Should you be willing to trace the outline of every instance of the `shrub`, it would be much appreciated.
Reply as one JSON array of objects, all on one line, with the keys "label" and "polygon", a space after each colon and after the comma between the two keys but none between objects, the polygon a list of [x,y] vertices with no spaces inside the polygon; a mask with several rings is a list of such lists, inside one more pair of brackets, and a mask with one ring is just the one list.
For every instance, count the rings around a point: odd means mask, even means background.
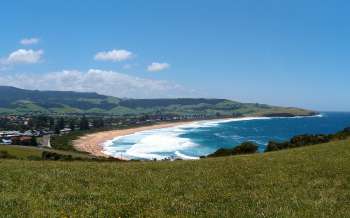
[{"label": "shrub", "polygon": [[216,151],[213,153],[208,155],[207,157],[218,157],[236,155],[243,154],[247,154],[256,153],[258,147],[255,143],[251,142],[245,142],[241,144],[240,145],[233,148],[221,148]]},{"label": "shrub", "polygon": [[224,156],[228,156],[232,155],[232,149],[222,148],[219,149],[213,153],[208,155],[208,157],[217,157]]},{"label": "shrub", "polygon": [[274,151],[275,151],[288,148],[291,147],[290,143],[288,142],[283,142],[269,141],[267,146],[265,150],[265,152]]},{"label": "shrub", "polygon": [[0,159],[6,159],[15,158],[15,156],[11,155],[6,151],[0,151]]},{"label": "shrub", "polygon": [[243,143],[238,146],[234,148],[233,147],[232,153],[233,155],[242,154],[247,154],[256,153],[256,152],[258,148],[258,147],[255,143],[251,142],[245,142]]},{"label": "shrub", "polygon": [[335,134],[330,136],[332,140],[340,140],[345,139],[349,137],[350,137],[350,127],[346,128],[342,131],[339,132]]},{"label": "shrub", "polygon": [[31,155],[27,157],[27,160],[33,160],[38,161],[43,159],[38,156]]},{"label": "shrub", "polygon": [[301,136],[296,136],[291,139],[290,141],[290,145],[293,147],[298,147],[310,145],[324,143],[326,143],[330,141],[330,137],[326,135],[299,135]]},{"label": "shrub", "polygon": [[280,142],[270,141],[267,146],[265,150],[265,152],[274,151],[291,148],[306,146],[324,143],[327,143],[336,140],[342,140],[347,138],[350,137],[350,126],[342,131],[341,131],[334,134],[324,135],[325,134],[313,135],[303,135],[295,136],[288,141],[282,142]]},{"label": "shrub", "polygon": [[42,155],[42,159],[45,160],[73,160],[73,157],[70,155],[66,155],[55,153],[56,152],[43,151]]}]

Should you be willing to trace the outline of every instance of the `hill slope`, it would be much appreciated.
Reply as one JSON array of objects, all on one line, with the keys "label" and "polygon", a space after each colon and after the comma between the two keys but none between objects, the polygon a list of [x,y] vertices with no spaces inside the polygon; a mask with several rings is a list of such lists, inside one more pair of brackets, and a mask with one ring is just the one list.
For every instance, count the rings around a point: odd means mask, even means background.
[{"label": "hill slope", "polygon": [[206,159],[197,161],[121,163],[25,161],[15,160],[0,160],[0,211],[10,217],[44,217],[48,215],[55,217],[68,215],[72,217],[130,217],[164,217],[169,216],[194,217],[350,217],[350,211],[349,201],[350,195],[350,140],[347,140],[301,148],[269,153],[234,157]]},{"label": "hill slope", "polygon": [[94,114],[117,115],[159,114],[186,115],[201,115],[212,116],[217,114],[229,116],[235,115],[236,116],[247,115],[256,116],[260,115],[275,116],[312,115],[312,111],[295,108],[276,107],[262,104],[257,104],[241,103],[224,99],[181,98],[177,99],[122,99],[114,97],[102,95],[95,93],[85,93],[61,91],[37,91],[27,90],[4,86],[0,86],[0,114],[31,114],[35,113],[54,114]]}]

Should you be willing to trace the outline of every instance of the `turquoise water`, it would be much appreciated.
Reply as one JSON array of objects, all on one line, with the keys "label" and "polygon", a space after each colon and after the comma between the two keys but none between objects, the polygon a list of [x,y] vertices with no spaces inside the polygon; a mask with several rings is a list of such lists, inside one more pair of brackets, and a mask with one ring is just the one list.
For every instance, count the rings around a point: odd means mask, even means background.
[{"label": "turquoise water", "polygon": [[296,135],[305,134],[326,134],[336,132],[350,126],[350,113],[324,113],[320,116],[310,117],[282,118],[251,118],[224,120],[206,121],[201,121],[176,127],[154,130],[139,132],[131,135],[120,137],[105,143],[105,152],[110,155],[117,157],[132,159],[160,159],[171,158],[196,159],[200,156],[210,154],[220,148],[228,148],[236,146],[245,141],[253,141],[259,145],[259,151],[263,151],[270,140],[282,141],[287,140]]}]

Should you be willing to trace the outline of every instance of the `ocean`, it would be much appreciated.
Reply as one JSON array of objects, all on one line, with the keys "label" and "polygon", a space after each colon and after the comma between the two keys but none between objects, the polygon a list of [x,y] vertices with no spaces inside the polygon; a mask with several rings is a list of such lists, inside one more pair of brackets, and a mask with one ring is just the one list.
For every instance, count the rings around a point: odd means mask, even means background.
[{"label": "ocean", "polygon": [[151,160],[155,159],[159,160],[166,159],[197,159],[201,156],[210,154],[221,148],[231,148],[238,145],[243,142],[248,141],[255,142],[259,147],[259,152],[263,152],[267,144],[270,140],[279,141],[285,141],[296,135],[305,134],[325,134],[334,133],[350,126],[350,113],[332,112],[325,112],[320,115],[311,117],[275,118],[269,118],[265,117],[257,118],[243,118],[219,120],[199,121],[174,127],[161,129],[156,129],[139,132],[129,135],[118,137],[104,143],[104,152],[109,155],[120,158],[128,159]]}]

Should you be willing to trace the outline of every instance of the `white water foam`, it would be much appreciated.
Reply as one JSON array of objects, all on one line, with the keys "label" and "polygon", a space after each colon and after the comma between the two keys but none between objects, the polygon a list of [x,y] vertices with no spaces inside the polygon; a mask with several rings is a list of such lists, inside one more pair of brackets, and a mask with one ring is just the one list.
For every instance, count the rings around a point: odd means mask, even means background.
[{"label": "white water foam", "polygon": [[176,151],[183,150],[188,148],[198,146],[190,140],[186,138],[180,138],[178,133],[175,133],[170,131],[164,132],[150,134],[143,138],[126,151],[126,155],[130,156],[148,159],[161,159],[168,158],[168,156],[160,155],[156,153],[170,153]]},{"label": "white water foam", "polygon": [[195,160],[199,159],[199,157],[195,157],[186,155],[181,153],[182,152],[176,151],[175,152],[175,153],[177,156],[178,157],[181,159],[186,160]]},{"label": "white water foam", "polygon": [[[183,158],[176,155],[172,156],[160,154],[161,153],[172,153],[193,147],[198,145],[194,143],[189,139],[180,137],[178,136],[187,131],[181,128],[177,127],[173,127],[171,128],[167,128],[157,129],[142,131],[132,134],[124,136],[117,137],[104,143],[103,145],[105,154],[128,159],[136,158],[141,159],[155,159],[159,160],[169,158]],[[189,155],[186,159],[190,159]]]}]

